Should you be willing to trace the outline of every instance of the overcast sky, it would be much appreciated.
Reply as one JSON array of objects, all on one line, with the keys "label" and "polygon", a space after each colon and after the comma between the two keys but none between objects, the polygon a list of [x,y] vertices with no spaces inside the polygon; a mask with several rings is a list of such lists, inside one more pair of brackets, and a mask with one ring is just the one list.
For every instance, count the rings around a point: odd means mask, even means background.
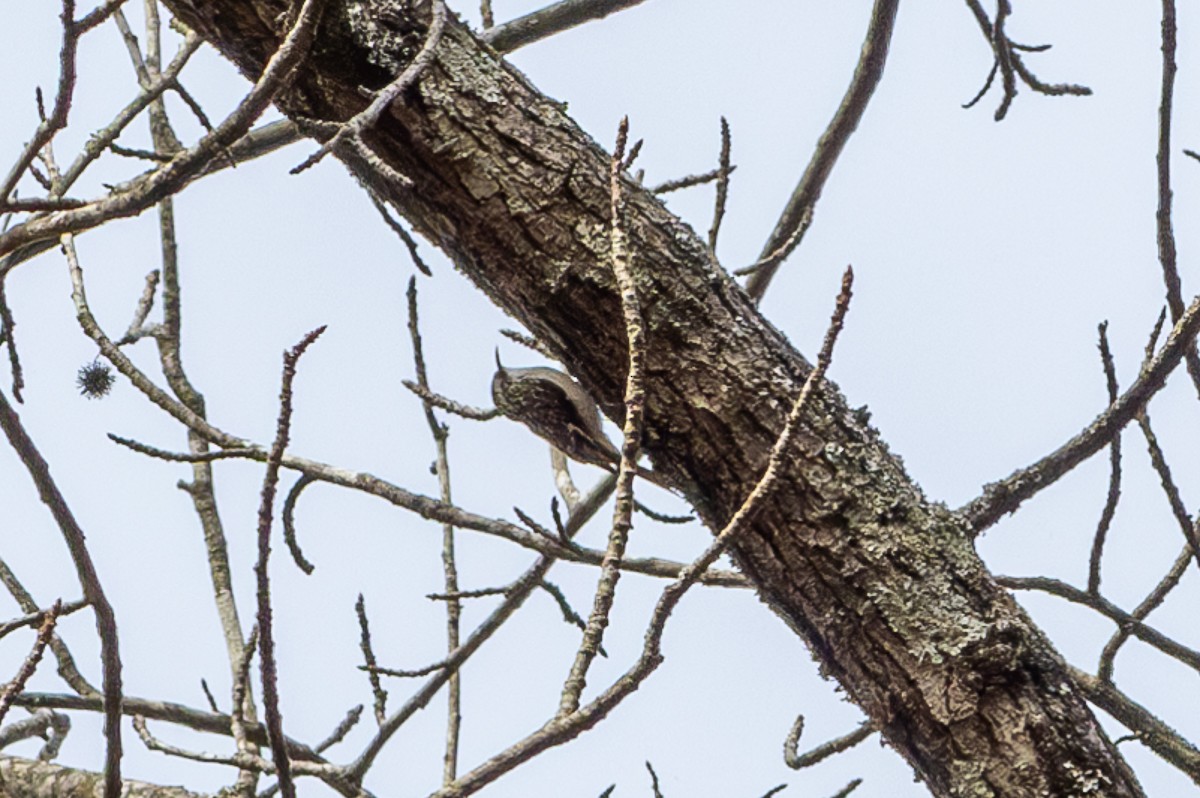
[{"label": "overcast sky", "polygon": [[[1018,2],[1008,28],[1018,41],[1055,47],[1025,59],[1043,80],[1085,83],[1094,97],[1045,98],[1023,90],[1004,123],[993,122],[997,91],[967,111],[993,57],[965,3],[907,3],[901,8],[884,81],[828,184],[807,238],[773,284],[763,310],[804,354],[816,352],[845,265],[856,267],[855,301],[830,374],[854,405],[869,404],[874,422],[930,498],[958,507],[990,482],[1054,449],[1088,423],[1106,404],[1095,326],[1106,318],[1122,386],[1132,382],[1164,292],[1155,252],[1155,127],[1159,76],[1158,5],[1093,0]],[[219,428],[266,443],[274,432],[281,352],[318,324],[330,328],[300,364],[292,451],[433,495],[433,446],[416,402],[399,383],[413,375],[402,293],[414,267],[353,180],[332,160],[295,178],[286,173],[313,149],[306,142],[193,185],[177,200],[185,320],[184,363]],[[722,114],[732,125],[735,172],[718,255],[729,269],[754,261],[849,80],[871,3],[654,1],[518,51],[510,59],[603,144],[627,113],[649,184],[714,167]],[[903,761],[873,740],[808,772],[788,771],[779,751],[798,712],[809,718],[802,749],[851,730],[862,717],[820,675],[798,639],[749,592],[711,589],[689,594],[665,634],[666,664],[607,721],[568,746],[545,754],[484,791],[485,796],[594,796],[616,781],[616,796],[650,795],[643,760],[653,761],[665,796],[756,796],[785,781],[788,796],[827,796],[860,775],[859,796],[925,796]],[[82,523],[119,620],[128,694],[204,706],[201,677],[227,707],[229,682],[196,519],[177,483],[189,470],[121,451],[104,437],[109,431],[167,448],[186,449],[184,431],[125,383],[100,403],[76,395],[75,370],[96,354],[75,323],[63,256],[52,251],[14,271],[6,285],[28,383],[22,416]],[[441,608],[421,598],[440,588],[440,528],[367,497],[318,485],[301,499],[297,526],[315,575],[299,574],[278,546],[274,566],[284,721],[291,736],[315,743],[370,692],[360,671],[353,600],[365,593],[381,665],[411,669],[438,659],[444,646]],[[464,669],[464,772],[541,724],[553,711],[579,635],[540,594]],[[995,573],[1052,575],[1085,586],[1089,545],[1107,490],[1108,458],[1099,455],[985,535],[978,547]],[[487,406],[494,347],[516,366],[536,359],[498,334],[513,325],[427,244],[421,247],[436,276],[420,279],[422,322],[434,389],[469,404]],[[450,420],[455,501],[475,512],[513,519],[514,504],[546,522],[553,489],[544,444],[513,422]],[[1125,436],[1124,499],[1113,526],[1103,578],[1107,597],[1131,609],[1167,569],[1182,543],[1136,430]],[[51,93],[57,78],[57,8],[45,3],[8,3],[0,41],[0,162],[10,163],[36,126],[35,85]],[[13,453],[0,453],[0,552],[42,604],[79,595],[62,539]],[[147,273],[159,264],[154,213],[82,235],[79,244],[93,310],[111,334],[125,330]],[[137,91],[117,29],[109,25],[85,39],[72,125],[55,142],[64,162]],[[1196,293],[1200,165],[1179,151],[1200,146],[1191,17],[1181,19],[1175,165],[1176,221],[1185,298]],[[1195,675],[1134,641],[1117,659],[1117,683],[1192,739],[1200,738],[1200,696]],[[440,697],[397,736],[366,782],[379,796],[423,795],[438,786],[444,713]],[[244,620],[253,615],[253,533],[262,466],[228,461],[215,472]],[[1150,410],[1190,511],[1200,502],[1196,396],[1181,371]],[[607,652],[590,683],[600,686],[629,666],[661,582],[636,576],[621,581]],[[1052,598],[1019,596],[1071,661],[1090,672],[1112,625]],[[459,574],[466,589],[506,583],[532,560],[528,551],[463,531]],[[230,771],[147,753],[128,731],[127,776],[211,791],[231,781]],[[245,81],[209,49],[185,70],[184,83],[216,120],[246,92]],[[637,522],[630,552],[688,559],[702,550],[708,532]],[[1152,623],[1195,647],[1200,583],[1194,568]],[[1195,786],[1134,743],[1122,745],[1151,796],[1195,795]],[[103,747],[97,718],[78,715],[61,761],[99,769]],[[81,612],[61,625],[85,673],[100,679],[92,617]],[[702,232],[711,222],[711,186],[669,196],[668,206]],[[551,575],[585,614],[596,575],[591,569],[559,565]],[[75,193],[92,197],[141,168],[108,156]],[[228,741],[154,726],[177,745],[227,752]],[[26,651],[27,634],[0,646],[0,674],[12,672]],[[348,761],[371,734],[367,719],[331,757]],[[171,118],[190,141],[201,131],[174,97]],[[497,1],[497,20],[513,18],[539,4]],[[140,366],[158,377],[151,343],[130,349]],[[144,122],[120,139],[127,146],[149,146]],[[64,689],[46,664],[30,687]],[[646,488],[656,508],[680,511],[677,499]],[[467,606],[468,626],[495,606],[486,598]],[[605,512],[582,540],[602,547]],[[313,780],[303,781],[302,796],[331,794]],[[412,685],[388,683],[396,707]],[[576,467],[581,483],[599,479],[599,470]],[[477,25],[475,8],[453,7]]]}]

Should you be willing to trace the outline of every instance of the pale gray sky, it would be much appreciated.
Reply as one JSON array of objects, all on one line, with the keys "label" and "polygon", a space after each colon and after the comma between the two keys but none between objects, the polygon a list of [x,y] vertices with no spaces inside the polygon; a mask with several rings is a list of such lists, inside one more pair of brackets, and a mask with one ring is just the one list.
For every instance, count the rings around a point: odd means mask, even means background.
[{"label": "pale gray sky", "polygon": [[[1095,96],[1049,99],[1023,90],[1003,124],[992,121],[996,90],[970,111],[961,108],[985,80],[992,56],[963,2],[903,5],[884,81],[828,184],[808,237],[772,286],[763,310],[805,354],[816,351],[845,264],[856,267],[856,295],[831,373],[854,405],[869,403],[876,425],[930,497],[955,506],[1074,435],[1106,404],[1095,325],[1106,318],[1122,385],[1131,383],[1163,295],[1154,242],[1154,161],[1159,49],[1157,5],[1065,0],[1017,4],[1009,27],[1016,39],[1055,47],[1026,61],[1044,80],[1085,83]],[[433,494],[432,446],[417,404],[399,383],[412,374],[402,292],[414,268],[360,190],[333,161],[294,178],[287,175],[312,149],[305,143],[191,186],[177,201],[184,280],[186,365],[218,427],[265,442],[274,434],[280,353],[317,324],[330,328],[301,363],[292,451]],[[718,256],[731,268],[753,262],[851,76],[871,3],[655,1],[516,52],[511,60],[603,144],[624,114],[646,143],[639,161],[651,183],[714,166],[721,114],[732,124],[735,173]],[[809,717],[802,749],[852,729],[861,716],[824,682],[796,637],[748,592],[704,590],[686,598],[665,637],[666,664],[603,725],[566,747],[547,753],[484,791],[484,796],[595,796],[615,780],[618,796],[650,795],[643,760],[654,762],[665,796],[754,796],[787,781],[786,795],[829,796],[856,775],[866,779],[856,796],[924,796],[899,758],[873,741],[805,773],[787,771],[779,750],[797,712]],[[64,260],[54,251],[16,270],[7,283],[28,383],[22,414],[83,525],[119,620],[128,693],[203,706],[201,676],[227,704],[228,680],[195,517],[175,484],[187,471],[117,449],[103,435],[109,431],[168,448],[184,448],[183,431],[124,383],[103,403],[77,397],[74,371],[95,354],[74,321]],[[284,719],[290,735],[316,742],[370,692],[359,671],[354,596],[365,593],[382,664],[409,669],[437,659],[443,646],[441,609],[420,597],[440,587],[440,529],[376,500],[317,486],[300,501],[299,533],[316,574],[300,575],[278,547],[274,563]],[[548,597],[539,594],[465,669],[464,770],[533,729],[551,713],[577,638]],[[1085,585],[1088,547],[1107,490],[1107,456],[1098,456],[984,536],[979,549],[997,574],[1047,574]],[[420,280],[423,327],[434,389],[470,404],[486,406],[495,345],[516,365],[533,359],[497,334],[511,324],[426,244],[436,277]],[[455,501],[479,513],[511,517],[514,504],[546,520],[552,488],[544,445],[513,423],[450,420]],[[1130,608],[1155,583],[1182,544],[1138,435],[1126,435],[1124,499],[1113,527],[1104,577],[1108,597]],[[0,160],[8,164],[36,125],[32,87],[57,81],[57,8],[48,4],[9,4],[0,33]],[[42,603],[79,593],[62,541],[13,454],[0,452],[0,551]],[[156,221],[149,213],[79,238],[92,306],[111,333],[126,327],[146,273],[157,265]],[[110,26],[86,38],[72,124],[55,145],[64,160],[136,90],[118,32]],[[1190,18],[1183,19],[1176,127],[1176,221],[1185,298],[1195,292],[1200,165],[1178,151],[1200,145]],[[1197,677],[1134,641],[1117,660],[1117,683],[1193,740],[1200,736]],[[379,796],[424,795],[438,784],[443,720],[440,698],[397,737],[367,783]],[[252,555],[260,465],[221,462],[216,475],[245,619],[253,613]],[[1195,394],[1180,373],[1150,408],[1189,509],[1200,499]],[[1091,670],[1112,625],[1052,598],[1020,597],[1072,662]],[[591,683],[620,674],[640,648],[642,629],[661,583],[633,576],[621,582],[608,650]],[[465,588],[502,584],[532,560],[527,551],[464,531],[459,565]],[[211,790],[229,782],[230,772],[147,753],[129,733],[127,775]],[[245,92],[244,80],[208,50],[185,71],[185,83],[215,119]],[[638,523],[631,552],[686,558],[700,552],[707,532]],[[1153,624],[1195,647],[1200,582],[1193,568]],[[1196,795],[1195,786],[1134,743],[1122,746],[1152,796]],[[103,754],[98,719],[78,715],[62,761],[98,769]],[[62,625],[84,671],[99,679],[92,619],[82,612]],[[710,186],[670,196],[667,204],[700,231],[709,228]],[[592,570],[560,565],[553,574],[582,612],[590,605]],[[133,173],[129,162],[108,157],[77,190],[87,197]],[[177,744],[222,751],[227,741],[155,726]],[[24,653],[24,638],[0,646],[0,673],[10,673]],[[370,735],[367,720],[332,757],[349,758]],[[499,0],[496,18],[509,19],[540,4]],[[199,130],[177,101],[172,118],[191,137]],[[143,341],[132,352],[155,375],[153,348]],[[61,690],[49,666],[32,686]],[[468,606],[468,623],[492,607],[487,599]],[[599,546],[604,523],[593,524],[584,541]],[[120,141],[145,146],[144,124]],[[302,796],[331,794],[306,779]],[[397,706],[408,685],[387,685]]]}]

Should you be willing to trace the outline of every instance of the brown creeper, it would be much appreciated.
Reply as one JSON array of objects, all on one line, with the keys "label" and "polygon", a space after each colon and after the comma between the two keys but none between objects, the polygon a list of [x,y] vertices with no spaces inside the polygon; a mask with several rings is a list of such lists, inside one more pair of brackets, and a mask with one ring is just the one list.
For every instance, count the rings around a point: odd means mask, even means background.
[{"label": "brown creeper", "polygon": [[526,425],[529,429],[574,460],[603,467],[611,471],[620,459],[620,453],[603,432],[599,411],[593,399],[567,374],[548,367],[507,368],[502,365],[497,349],[496,357],[497,369],[492,382],[493,402],[502,414]]}]

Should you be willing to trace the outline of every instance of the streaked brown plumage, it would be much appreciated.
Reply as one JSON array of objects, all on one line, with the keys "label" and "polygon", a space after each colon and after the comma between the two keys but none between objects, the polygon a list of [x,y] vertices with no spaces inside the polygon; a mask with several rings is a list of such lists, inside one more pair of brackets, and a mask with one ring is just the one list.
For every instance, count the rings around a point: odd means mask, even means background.
[{"label": "streaked brown plumage", "polygon": [[574,460],[603,467],[611,471],[620,459],[620,453],[603,432],[599,410],[589,395],[567,374],[548,367],[505,368],[496,352],[497,369],[492,382],[493,401],[502,414],[525,425],[532,431]]}]

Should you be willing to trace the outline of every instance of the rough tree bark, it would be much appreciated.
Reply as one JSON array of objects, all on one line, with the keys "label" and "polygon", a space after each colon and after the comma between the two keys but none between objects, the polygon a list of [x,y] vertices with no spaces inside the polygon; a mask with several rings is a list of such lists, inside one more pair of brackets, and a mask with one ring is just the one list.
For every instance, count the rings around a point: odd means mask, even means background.
[{"label": "rough tree bark", "polygon": [[[813,412],[791,459],[789,479],[736,545],[735,559],[768,605],[806,641],[827,675],[838,681],[937,796],[1140,796],[1142,790],[1074,686],[1059,654],[978,559],[963,521],[925,497],[878,435],[831,384]],[[494,301],[550,346],[610,415],[619,416],[627,353],[619,301],[607,260],[607,155],[563,111],[459,23],[451,21],[430,68],[365,137],[370,150],[414,184],[406,189],[352,151],[338,153],[358,179],[390,201]],[[701,240],[651,195],[629,183],[630,236],[649,339],[646,447],[656,469],[676,477],[710,528],[719,529],[745,498],[759,475],[809,366],[716,263]],[[295,120],[346,121],[366,105],[363,91],[385,86],[420,48],[429,16],[428,6],[396,0],[331,0],[312,57],[278,106]],[[204,35],[249,77],[255,77],[280,40],[287,0],[165,0],[178,18]]]}]

